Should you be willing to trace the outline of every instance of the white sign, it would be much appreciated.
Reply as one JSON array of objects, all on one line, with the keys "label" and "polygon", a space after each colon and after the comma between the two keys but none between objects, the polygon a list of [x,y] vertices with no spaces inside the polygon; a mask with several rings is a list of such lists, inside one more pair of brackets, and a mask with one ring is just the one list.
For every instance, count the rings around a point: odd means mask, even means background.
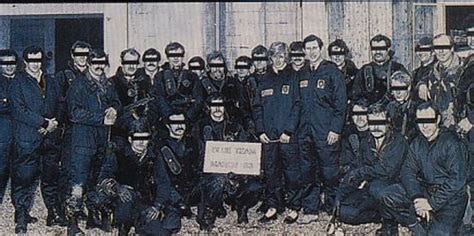
[{"label": "white sign", "polygon": [[250,175],[260,175],[261,157],[261,143],[232,142],[212,141],[207,141],[205,147],[205,155],[203,173],[227,173],[232,172],[237,174]]}]

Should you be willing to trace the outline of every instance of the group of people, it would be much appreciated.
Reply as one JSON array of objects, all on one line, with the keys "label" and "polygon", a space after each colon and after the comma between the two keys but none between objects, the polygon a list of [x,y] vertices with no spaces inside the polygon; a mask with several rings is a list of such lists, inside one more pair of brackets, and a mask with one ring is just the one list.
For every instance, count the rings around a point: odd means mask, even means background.
[{"label": "group of people", "polygon": [[[247,211],[259,203],[260,223],[275,222],[282,213],[286,224],[310,224],[317,221],[320,212],[325,211],[333,217],[331,221],[349,224],[382,223],[377,235],[398,235],[398,225],[406,226],[416,235],[453,235],[459,233],[463,224],[471,224],[469,199],[474,155],[474,57],[461,58],[454,53],[452,37],[442,34],[419,40],[414,48],[421,64],[413,73],[394,60],[390,38],[379,34],[370,40],[371,62],[359,68],[350,60],[350,49],[343,40],[338,39],[327,46],[329,61],[323,58],[324,41],[312,34],[300,41],[272,43],[268,48],[258,44],[250,55],[236,58],[231,74],[222,51],[213,51],[204,58],[197,56],[184,63],[185,47],[176,41],[168,44],[164,51],[167,61],[161,65],[161,53],[152,47],[141,54],[131,47],[120,54],[121,65],[114,76],[108,79],[104,72],[109,63],[108,55],[100,48],[92,48],[87,42],[77,41],[70,49],[71,60],[67,67],[53,76],[44,71],[45,53],[37,46],[26,47],[21,58],[11,49],[0,49],[0,195],[3,199],[7,182],[11,177],[11,193],[15,214],[15,233],[26,233],[28,225],[38,220],[29,214],[38,182],[48,212],[46,225],[66,226],[69,236],[83,233],[78,223],[85,219],[87,228],[97,227],[109,232],[116,226],[120,235],[127,235],[133,226],[136,233],[147,235],[166,235],[179,232],[182,217],[193,218],[191,207],[198,206],[196,220],[202,230],[211,231],[217,218],[226,217],[228,209],[237,211],[239,225],[249,223]],[[203,172],[206,141],[262,142],[261,171],[260,176],[208,173]],[[474,55],[474,28],[468,31],[468,43]],[[17,65],[25,68],[17,71]]]}]

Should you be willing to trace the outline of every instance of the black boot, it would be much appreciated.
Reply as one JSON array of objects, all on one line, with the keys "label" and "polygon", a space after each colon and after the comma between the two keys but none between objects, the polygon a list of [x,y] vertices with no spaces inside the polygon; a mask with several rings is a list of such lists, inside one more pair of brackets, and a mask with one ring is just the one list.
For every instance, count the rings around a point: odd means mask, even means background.
[{"label": "black boot", "polygon": [[216,210],[216,216],[219,218],[225,218],[227,216],[227,212],[223,205],[219,206]]},{"label": "black boot", "polygon": [[61,218],[59,216],[58,212],[54,209],[52,210],[48,210],[48,213],[46,221],[46,225],[49,226],[53,226],[57,225],[60,226],[64,226],[64,222],[62,222]]},{"label": "black boot", "polygon": [[207,206],[204,210],[204,211],[202,219],[198,219],[198,222],[200,226],[200,230],[204,230],[208,232],[211,232],[214,225],[216,219],[216,215],[213,209],[208,207]]},{"label": "black boot", "polygon": [[119,227],[119,231],[118,235],[121,236],[127,236],[131,228],[131,226],[127,224],[121,224]]},{"label": "black boot", "polygon": [[100,212],[91,210],[91,211],[88,212],[86,223],[86,229],[98,228],[100,227],[102,222],[101,223],[100,216]]},{"label": "black boot", "polygon": [[383,221],[382,223],[382,227],[376,231],[375,235],[378,236],[397,236],[398,234],[398,224],[395,222]]},{"label": "black boot", "polygon": [[15,212],[14,218],[15,224],[16,222],[15,229],[15,233],[18,234],[26,234],[27,230],[28,220],[28,214],[24,213]]},{"label": "black boot", "polygon": [[238,224],[245,224],[249,223],[248,216],[248,208],[246,207],[242,207],[241,209],[237,209],[238,218],[237,221]]},{"label": "black boot", "polygon": [[185,218],[190,219],[192,216],[192,212],[191,210],[185,203],[181,202],[178,205],[182,218],[183,217],[187,217]]},{"label": "black boot", "polygon": [[84,232],[79,228],[77,220],[77,216],[75,216],[70,219],[69,220],[67,228],[67,236],[73,236],[80,235],[84,235]]},{"label": "black boot", "polygon": [[111,217],[111,212],[105,211],[101,211],[101,219],[102,217],[101,225],[100,229],[101,229],[106,232],[112,232]]}]

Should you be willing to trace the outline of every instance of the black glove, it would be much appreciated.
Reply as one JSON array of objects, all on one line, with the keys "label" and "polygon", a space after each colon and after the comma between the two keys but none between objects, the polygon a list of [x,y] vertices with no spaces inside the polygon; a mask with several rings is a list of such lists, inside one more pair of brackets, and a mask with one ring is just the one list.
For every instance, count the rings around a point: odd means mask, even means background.
[{"label": "black glove", "polygon": [[111,178],[106,178],[108,179],[104,179],[98,186],[98,190],[105,193],[108,196],[114,196],[117,194],[117,190],[118,184],[116,180]]},{"label": "black glove", "polygon": [[149,222],[153,220],[161,220],[163,219],[165,215],[163,210],[163,206],[161,205],[157,206],[151,206],[145,209],[144,212],[145,218],[147,222]]},{"label": "black glove", "polygon": [[344,184],[349,186],[358,187],[362,181],[360,179],[357,172],[353,170],[346,174],[343,181]]},{"label": "black glove", "polygon": [[117,188],[117,193],[119,197],[121,202],[129,202],[133,200],[133,193],[132,195],[133,188],[127,185],[119,185]]}]

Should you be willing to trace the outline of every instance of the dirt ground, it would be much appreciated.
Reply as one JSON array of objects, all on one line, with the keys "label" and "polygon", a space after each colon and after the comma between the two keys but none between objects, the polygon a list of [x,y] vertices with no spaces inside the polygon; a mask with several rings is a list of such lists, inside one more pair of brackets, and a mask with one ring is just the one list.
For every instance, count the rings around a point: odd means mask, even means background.
[{"label": "dirt ground", "polygon": [[[257,221],[261,215],[256,213],[256,206],[249,211],[249,224],[242,226],[237,224],[237,213],[228,211],[227,217],[222,219],[217,219],[216,226],[211,234],[214,235],[262,235],[326,235],[326,227],[330,218],[327,214],[322,213],[318,221],[308,225],[296,225],[298,224],[287,225],[283,223],[283,216],[280,216],[278,220],[270,224],[259,224]],[[37,190],[34,205],[31,211],[32,216],[38,217],[39,221],[34,224],[29,224],[28,229],[28,235],[66,235],[66,228],[57,226],[53,227],[46,227],[46,220],[47,212],[39,192]],[[10,197],[10,192],[8,189],[4,201],[0,208],[1,215],[0,218],[0,235],[14,235],[14,209]],[[342,225],[345,231],[347,236],[356,236],[375,235],[375,230],[379,228],[380,224],[368,224],[357,226]],[[199,226],[194,218],[188,219],[183,219],[181,231],[176,235],[208,235],[209,233],[199,230]],[[85,224],[81,222],[81,227],[86,233],[86,235],[118,235],[118,230],[114,229],[113,233],[107,233],[98,229],[85,230]],[[400,228],[400,235],[409,235],[408,230],[404,228]],[[194,215],[198,211],[193,208]]]}]

